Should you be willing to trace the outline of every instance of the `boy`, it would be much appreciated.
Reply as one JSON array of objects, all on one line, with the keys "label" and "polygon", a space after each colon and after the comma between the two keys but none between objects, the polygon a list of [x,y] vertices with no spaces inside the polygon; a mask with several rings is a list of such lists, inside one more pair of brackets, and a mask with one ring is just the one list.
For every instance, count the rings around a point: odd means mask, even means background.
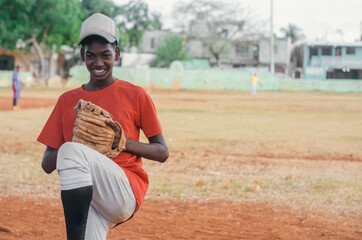
[{"label": "boy", "polygon": [[[144,89],[127,82],[115,78],[112,74],[113,66],[120,56],[120,50],[118,46],[119,32],[113,20],[104,15],[97,13],[84,20],[80,33],[79,43],[82,47],[80,54],[90,74],[89,82],[76,89],[67,92],[60,96],[52,113],[37,140],[47,146],[42,162],[42,167],[47,174],[57,169],[60,179],[61,196],[64,212],[68,239],[106,239],[108,229],[128,220],[138,209],[143,200],[148,187],[148,180],[147,173],[143,171],[141,157],[162,162],[166,161],[168,157],[168,149],[162,134],[161,126],[153,102]],[[123,129],[126,137],[126,149],[113,159],[109,158],[94,150],[82,144],[71,142],[76,114],[73,107],[77,105],[79,99],[92,102],[111,113],[114,121],[119,122]],[[118,146],[121,133],[120,127],[112,121],[108,122],[116,134],[114,146]],[[150,143],[144,143],[139,142],[140,129],[142,129]]]}]

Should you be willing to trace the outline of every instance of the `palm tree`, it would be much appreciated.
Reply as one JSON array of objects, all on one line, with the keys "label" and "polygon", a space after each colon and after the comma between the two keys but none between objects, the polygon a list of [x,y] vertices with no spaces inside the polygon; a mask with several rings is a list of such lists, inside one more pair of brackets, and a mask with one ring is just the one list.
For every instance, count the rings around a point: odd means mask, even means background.
[{"label": "palm tree", "polygon": [[285,28],[281,28],[280,31],[284,33],[286,37],[290,37],[293,43],[297,41],[305,38],[305,35],[303,34],[303,30],[296,25],[291,23]]}]

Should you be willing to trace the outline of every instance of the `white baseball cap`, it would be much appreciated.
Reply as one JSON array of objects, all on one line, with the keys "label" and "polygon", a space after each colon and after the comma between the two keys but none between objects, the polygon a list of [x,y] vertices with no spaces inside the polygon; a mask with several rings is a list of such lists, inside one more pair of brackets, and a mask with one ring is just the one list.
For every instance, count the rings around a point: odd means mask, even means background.
[{"label": "white baseball cap", "polygon": [[97,35],[102,37],[106,39],[109,43],[113,43],[115,40],[119,44],[119,40],[120,34],[116,24],[111,18],[100,13],[95,13],[89,17],[82,23],[78,45],[80,45],[83,40],[89,36],[93,35]]}]

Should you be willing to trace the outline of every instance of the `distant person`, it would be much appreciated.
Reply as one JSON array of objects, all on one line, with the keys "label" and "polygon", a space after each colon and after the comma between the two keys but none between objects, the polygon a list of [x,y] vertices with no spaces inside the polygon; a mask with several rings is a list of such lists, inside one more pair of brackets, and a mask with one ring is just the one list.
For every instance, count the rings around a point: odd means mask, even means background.
[{"label": "distant person", "polygon": [[18,110],[19,108],[18,103],[20,96],[20,94],[23,88],[23,84],[22,84],[20,72],[21,68],[21,65],[16,65],[16,67],[15,71],[13,71],[12,79],[13,97],[13,110]]},{"label": "distant person", "polygon": [[256,95],[256,92],[257,84],[259,80],[256,74],[254,73],[252,73],[251,76],[252,85],[251,86],[251,90],[250,94],[254,96]]}]

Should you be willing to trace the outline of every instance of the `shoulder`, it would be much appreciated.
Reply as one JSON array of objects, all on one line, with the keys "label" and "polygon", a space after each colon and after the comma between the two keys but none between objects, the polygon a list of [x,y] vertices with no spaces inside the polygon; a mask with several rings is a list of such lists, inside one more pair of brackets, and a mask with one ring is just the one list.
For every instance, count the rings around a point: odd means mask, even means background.
[{"label": "shoulder", "polygon": [[59,96],[58,101],[58,102],[63,103],[61,102],[66,102],[75,98],[81,93],[81,87],[77,88],[76,88],[65,92]]},{"label": "shoulder", "polygon": [[142,87],[134,84],[127,81],[118,79],[118,83],[117,87],[119,87],[127,89],[133,91],[141,91],[139,92],[145,91]]},{"label": "shoulder", "polygon": [[146,90],[142,87],[126,81],[118,79],[117,88],[121,91],[128,95],[139,96],[143,96],[148,95]]}]

